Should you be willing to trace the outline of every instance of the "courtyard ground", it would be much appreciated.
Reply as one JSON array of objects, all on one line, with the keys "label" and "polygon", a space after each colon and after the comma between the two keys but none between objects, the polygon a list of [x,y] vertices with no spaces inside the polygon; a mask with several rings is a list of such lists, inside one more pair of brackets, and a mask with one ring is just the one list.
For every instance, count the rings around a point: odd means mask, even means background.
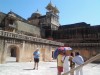
[{"label": "courtyard ground", "polygon": [[[39,69],[37,70],[33,70],[33,68],[34,62],[20,62],[20,63],[12,61],[13,62],[8,62],[4,64],[0,64],[0,75],[57,75],[57,69],[56,64],[57,66],[56,61],[50,62],[42,62],[42,60],[39,64]],[[100,64],[95,64],[91,63],[87,65],[83,68],[84,74],[85,75],[100,75]]]}]

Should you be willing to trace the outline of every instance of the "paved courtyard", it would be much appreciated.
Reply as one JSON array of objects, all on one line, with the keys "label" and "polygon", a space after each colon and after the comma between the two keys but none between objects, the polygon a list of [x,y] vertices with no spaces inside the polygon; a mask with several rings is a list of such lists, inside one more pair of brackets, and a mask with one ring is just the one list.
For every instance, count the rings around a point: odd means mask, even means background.
[{"label": "paved courtyard", "polygon": [[[33,70],[33,66],[34,62],[23,62],[19,63],[15,62],[8,62],[4,64],[0,64],[0,75],[57,75],[57,71],[56,66],[57,65],[55,61],[51,62],[40,62],[39,67],[39,69],[37,70]],[[100,64],[89,64],[83,68],[84,70],[84,75],[100,75]]]}]

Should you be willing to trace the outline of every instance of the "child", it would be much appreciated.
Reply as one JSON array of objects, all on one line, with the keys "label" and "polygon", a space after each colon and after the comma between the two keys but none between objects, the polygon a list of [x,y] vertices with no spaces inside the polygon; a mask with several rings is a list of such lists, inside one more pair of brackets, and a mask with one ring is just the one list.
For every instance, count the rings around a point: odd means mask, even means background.
[{"label": "child", "polygon": [[61,72],[63,72],[63,61],[62,63],[63,52],[61,51],[60,50],[57,58],[57,63],[58,75],[61,75]]}]

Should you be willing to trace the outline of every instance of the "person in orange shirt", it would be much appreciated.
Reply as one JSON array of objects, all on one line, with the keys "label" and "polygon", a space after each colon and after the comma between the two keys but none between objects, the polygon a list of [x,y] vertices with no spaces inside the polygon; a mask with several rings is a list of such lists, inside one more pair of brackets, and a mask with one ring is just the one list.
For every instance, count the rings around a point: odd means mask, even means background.
[{"label": "person in orange shirt", "polygon": [[57,58],[57,65],[58,75],[61,75],[61,72],[63,72],[63,61],[62,63],[63,52],[61,51],[60,50]]}]

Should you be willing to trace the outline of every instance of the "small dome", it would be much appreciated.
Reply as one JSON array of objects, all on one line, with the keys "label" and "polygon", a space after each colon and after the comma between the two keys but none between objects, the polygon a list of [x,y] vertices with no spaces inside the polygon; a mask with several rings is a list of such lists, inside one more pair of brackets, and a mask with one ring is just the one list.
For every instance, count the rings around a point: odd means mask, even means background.
[{"label": "small dome", "polygon": [[38,10],[34,13],[40,14],[39,10],[37,9]]},{"label": "small dome", "polygon": [[33,17],[40,17],[41,15],[39,11],[38,12],[38,8],[37,11],[30,16]]}]

